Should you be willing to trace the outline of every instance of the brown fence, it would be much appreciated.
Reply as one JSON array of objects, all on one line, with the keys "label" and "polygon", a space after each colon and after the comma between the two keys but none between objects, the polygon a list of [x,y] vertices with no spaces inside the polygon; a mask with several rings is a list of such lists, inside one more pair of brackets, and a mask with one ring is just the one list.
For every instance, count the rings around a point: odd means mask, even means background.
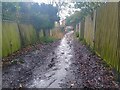
[{"label": "brown fence", "polygon": [[[84,38],[87,43],[93,48],[94,48],[97,53],[98,54],[110,65],[116,69],[116,70],[120,72],[120,9],[119,11],[120,7],[120,3],[114,2],[110,2],[103,5],[103,6],[96,10],[96,13],[95,11],[92,18],[92,15],[88,15],[85,19],[85,25],[81,26],[85,28],[84,31]],[[80,32],[84,30],[80,29]],[[82,21],[81,24],[83,23]]]}]

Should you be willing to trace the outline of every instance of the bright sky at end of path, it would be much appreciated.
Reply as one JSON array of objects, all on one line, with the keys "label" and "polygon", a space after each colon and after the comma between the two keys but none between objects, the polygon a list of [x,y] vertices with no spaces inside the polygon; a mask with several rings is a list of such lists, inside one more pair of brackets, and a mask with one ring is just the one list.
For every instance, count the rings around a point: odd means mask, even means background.
[{"label": "bright sky at end of path", "polygon": [[34,2],[43,3],[48,3],[46,4],[50,3],[50,0],[33,0]]},{"label": "bright sky at end of path", "polygon": [[53,1],[54,2],[71,2],[71,0],[33,0],[34,2],[43,3],[44,3],[48,4]]}]

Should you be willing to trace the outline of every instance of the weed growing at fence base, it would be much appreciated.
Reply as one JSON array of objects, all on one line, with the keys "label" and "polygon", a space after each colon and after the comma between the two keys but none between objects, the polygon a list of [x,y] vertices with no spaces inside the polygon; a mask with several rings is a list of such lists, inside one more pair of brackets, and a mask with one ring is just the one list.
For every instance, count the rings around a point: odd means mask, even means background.
[{"label": "weed growing at fence base", "polygon": [[85,39],[79,38],[79,40],[82,44],[86,46],[86,47],[92,54],[93,55],[97,55],[97,57],[101,58],[101,61],[102,65],[108,69],[112,70],[116,77],[115,78],[119,83],[120,81],[120,74],[117,70],[116,72],[116,69],[111,66],[111,65],[106,62],[106,60],[102,59],[100,55],[99,56],[98,52],[96,52],[94,48],[90,47],[90,45],[88,45]]},{"label": "weed growing at fence base", "polygon": [[51,43],[57,40],[58,39],[54,39],[56,38],[45,36],[47,37],[40,37],[40,42],[43,43]]},{"label": "weed growing at fence base", "polygon": [[79,36],[79,32],[75,32],[76,37],[78,38]]}]

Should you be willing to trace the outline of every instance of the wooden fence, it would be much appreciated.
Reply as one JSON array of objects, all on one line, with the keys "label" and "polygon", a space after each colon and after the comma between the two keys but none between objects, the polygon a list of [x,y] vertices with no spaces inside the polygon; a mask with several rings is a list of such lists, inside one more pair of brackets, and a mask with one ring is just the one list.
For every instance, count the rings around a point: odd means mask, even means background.
[{"label": "wooden fence", "polygon": [[[82,23],[84,22],[80,22],[83,26],[81,27],[84,27],[84,33],[82,34],[80,33],[80,36],[84,36],[85,41],[93,48],[95,49],[96,53],[100,55],[107,63],[113,67],[118,71],[120,72],[120,3],[116,2],[111,2],[104,4],[104,5],[96,10],[92,15],[88,15],[85,19],[85,24]],[[83,31],[83,29],[79,28],[80,31],[79,32]]]},{"label": "wooden fence", "polygon": [[[29,45],[31,45],[37,42],[42,42],[46,41],[43,39],[48,39],[48,41],[50,37],[51,41],[55,38],[55,39],[62,37],[62,32],[61,34],[60,30],[52,30],[51,33],[52,31],[52,36],[50,36],[50,30],[45,30],[45,35],[47,35],[47,37],[44,36],[43,30],[38,31],[36,30],[35,29],[32,24],[24,23],[25,24],[21,23],[17,23],[14,21],[2,21],[2,29],[0,33],[2,34],[2,40],[0,37],[0,46],[2,43],[2,52],[0,53],[0,57],[5,57],[17,51],[23,47],[25,47]],[[54,32],[54,36],[53,34]]]}]

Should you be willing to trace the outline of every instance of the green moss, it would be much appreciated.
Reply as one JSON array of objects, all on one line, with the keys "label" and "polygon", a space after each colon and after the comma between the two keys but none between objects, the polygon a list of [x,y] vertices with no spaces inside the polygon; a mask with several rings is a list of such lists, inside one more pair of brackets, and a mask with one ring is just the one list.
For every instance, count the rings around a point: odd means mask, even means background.
[{"label": "green moss", "polygon": [[2,26],[0,21],[0,58],[2,58]]},{"label": "green moss", "polygon": [[[18,26],[17,23],[13,22],[3,21],[2,24],[2,56],[3,54],[2,58],[3,57],[7,56],[16,51],[20,49],[21,45],[21,40],[22,42],[22,46],[27,46],[27,45],[35,43],[37,39],[36,32],[32,25],[28,24],[24,24],[24,25],[22,24]],[[20,28],[20,33],[19,31]],[[1,37],[0,39],[1,41]],[[1,52],[0,54],[1,56]]]},{"label": "green moss", "polygon": [[[3,41],[1,42],[3,47],[2,48],[2,53],[0,53],[0,56],[5,57],[6,56],[7,56],[20,49],[22,47],[20,46],[25,47],[28,45],[33,44],[37,42],[37,36],[36,31],[31,24],[18,24],[14,22],[4,21],[3,20],[2,25],[3,27],[1,32],[0,33],[1,35],[2,33],[2,38],[0,38],[0,41]],[[48,43],[52,42],[56,40],[57,39],[51,36],[49,36],[49,31],[45,32],[47,33],[45,37],[42,29],[39,33],[39,38],[40,42],[44,43]],[[3,56],[2,55],[3,52]]]},{"label": "green moss", "polygon": [[12,53],[20,49],[21,46],[20,39],[19,31],[16,23],[10,22],[2,22],[2,54],[3,58],[5,56],[7,56]]},{"label": "green moss", "polygon": [[19,24],[19,27],[21,35],[22,42],[23,46],[27,46],[28,45],[33,44],[37,41],[37,37],[36,32],[32,25],[28,24]]},{"label": "green moss", "polygon": [[81,38],[79,39],[82,44],[87,45],[87,42],[85,41],[86,40]]}]

